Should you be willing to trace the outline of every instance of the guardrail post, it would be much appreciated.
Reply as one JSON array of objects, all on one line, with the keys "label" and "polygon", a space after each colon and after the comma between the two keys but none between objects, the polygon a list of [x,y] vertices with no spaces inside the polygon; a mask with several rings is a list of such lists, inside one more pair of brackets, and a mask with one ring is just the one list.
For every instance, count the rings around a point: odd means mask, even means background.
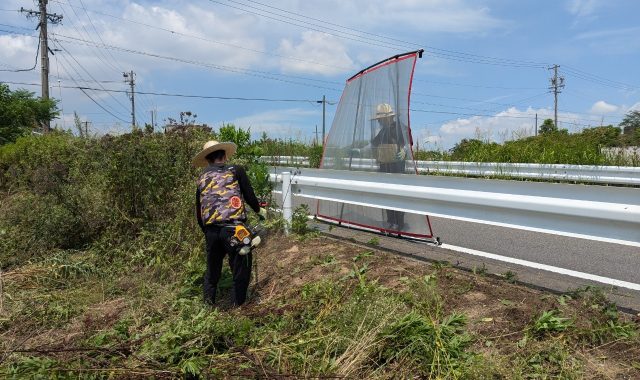
[{"label": "guardrail post", "polygon": [[291,172],[282,172],[282,203],[283,217],[286,223],[285,226],[285,234],[289,235],[290,226],[292,222],[292,200],[291,177]]}]

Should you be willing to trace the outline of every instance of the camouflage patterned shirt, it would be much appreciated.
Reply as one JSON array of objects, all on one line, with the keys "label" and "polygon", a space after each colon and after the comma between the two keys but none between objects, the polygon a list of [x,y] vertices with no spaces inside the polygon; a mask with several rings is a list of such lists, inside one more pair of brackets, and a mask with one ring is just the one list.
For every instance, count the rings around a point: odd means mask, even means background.
[{"label": "camouflage patterned shirt", "polygon": [[234,166],[222,165],[209,165],[197,180],[197,198],[196,196],[198,222],[202,228],[207,225],[222,224],[246,220],[245,205],[245,199],[255,212],[259,211],[259,204],[243,168]]}]

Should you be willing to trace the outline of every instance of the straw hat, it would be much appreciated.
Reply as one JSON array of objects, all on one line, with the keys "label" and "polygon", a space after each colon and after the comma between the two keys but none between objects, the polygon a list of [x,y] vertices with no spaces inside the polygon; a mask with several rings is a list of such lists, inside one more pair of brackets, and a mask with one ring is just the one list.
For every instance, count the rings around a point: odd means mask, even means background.
[{"label": "straw hat", "polygon": [[395,116],[395,114],[391,105],[386,103],[377,104],[375,116],[370,120],[373,120],[385,118]]},{"label": "straw hat", "polygon": [[208,162],[205,157],[211,153],[220,150],[224,150],[228,160],[236,152],[237,148],[236,144],[232,142],[219,142],[214,140],[210,140],[205,143],[202,150],[193,158],[192,162],[194,166],[201,167],[207,166]]}]

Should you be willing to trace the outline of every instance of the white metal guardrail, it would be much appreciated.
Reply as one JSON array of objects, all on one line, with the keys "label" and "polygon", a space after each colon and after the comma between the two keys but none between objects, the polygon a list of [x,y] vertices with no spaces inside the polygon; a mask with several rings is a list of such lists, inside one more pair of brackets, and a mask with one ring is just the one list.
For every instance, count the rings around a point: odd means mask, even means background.
[{"label": "white metal guardrail", "polygon": [[283,194],[283,210],[290,213],[292,196],[334,201],[487,224],[616,243],[640,247],[640,189],[631,188],[516,181],[450,177],[444,176],[424,176],[336,170],[277,167],[270,176],[277,184],[275,192]]},{"label": "white metal guardrail", "polygon": [[[436,173],[482,177],[489,176],[500,176],[532,179],[572,181],[624,185],[640,185],[640,167],[600,166],[553,164],[502,163],[462,162],[446,161],[416,161],[418,173]],[[309,166],[308,158],[300,156],[263,156],[262,161],[276,165],[297,166]],[[377,170],[377,165],[374,159],[368,159],[352,158],[350,167],[366,170]],[[346,158],[343,163],[347,165]],[[407,170],[412,171],[412,167]]]}]

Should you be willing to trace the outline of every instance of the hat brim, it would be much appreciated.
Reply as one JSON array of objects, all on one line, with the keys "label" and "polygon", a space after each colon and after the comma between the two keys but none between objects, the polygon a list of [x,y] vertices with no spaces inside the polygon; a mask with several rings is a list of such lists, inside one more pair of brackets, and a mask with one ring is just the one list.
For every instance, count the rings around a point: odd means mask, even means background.
[{"label": "hat brim", "polygon": [[372,116],[371,120],[375,120],[387,118],[392,117],[396,115],[395,112],[390,112],[388,113],[375,114],[377,115],[373,117]]},{"label": "hat brim", "polygon": [[218,150],[224,150],[226,155],[227,159],[229,159],[236,153],[237,147],[235,143],[229,142],[222,142],[202,150],[193,158],[192,162],[194,166],[199,167],[203,167],[208,166],[208,162],[206,158],[207,155]]}]

